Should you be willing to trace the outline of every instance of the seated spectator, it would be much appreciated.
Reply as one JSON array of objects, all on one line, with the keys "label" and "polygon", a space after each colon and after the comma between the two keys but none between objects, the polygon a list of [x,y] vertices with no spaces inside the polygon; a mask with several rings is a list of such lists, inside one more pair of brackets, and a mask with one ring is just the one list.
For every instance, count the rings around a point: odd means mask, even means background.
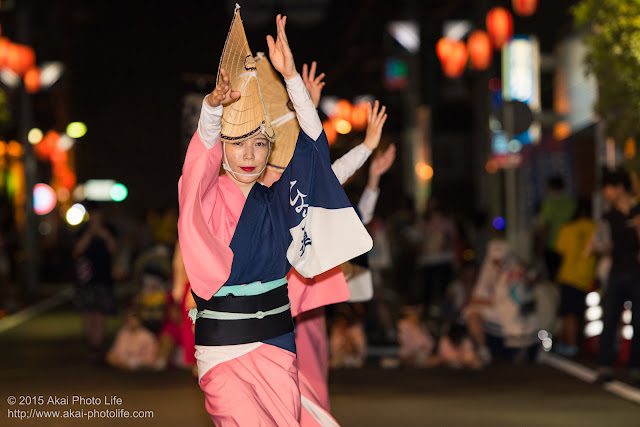
[{"label": "seated spectator", "polygon": [[448,322],[453,322],[459,324],[464,324],[464,311],[472,298],[473,290],[478,278],[477,269],[476,265],[472,262],[465,262],[462,267],[458,278],[449,284],[446,291],[445,318]]},{"label": "seated spectator", "polygon": [[138,315],[134,309],[130,309],[126,312],[125,323],[118,333],[113,345],[105,357],[108,364],[123,370],[130,371],[147,368],[154,368],[156,359],[157,345],[156,340],[153,334],[142,326]]},{"label": "seated spectator", "polygon": [[337,306],[337,315],[333,325],[330,331],[330,360],[329,364],[331,368],[358,368],[363,366],[367,355],[367,341],[363,322],[364,310],[361,304],[357,303],[344,303]]},{"label": "seated spectator", "polygon": [[401,364],[410,366],[421,367],[425,366],[434,349],[434,340],[426,327],[421,322],[423,307],[420,303],[420,305],[405,305],[403,308],[403,316],[399,321],[397,325],[399,349],[398,354]]},{"label": "seated spectator", "polygon": [[474,350],[472,339],[467,334],[463,325],[453,323],[447,324],[446,333],[439,339],[438,346],[437,355],[430,361],[430,365],[443,364],[451,368],[459,369],[464,368],[479,369],[483,366],[483,362],[479,357]]},{"label": "seated spectator", "polygon": [[147,266],[141,277],[141,287],[140,291],[136,297],[136,301],[139,311],[140,318],[143,326],[155,334],[159,333],[164,324],[171,300],[170,293],[168,289],[169,285],[166,274],[158,270],[153,266]]},{"label": "seated spectator", "polygon": [[521,260],[511,252],[506,240],[494,239],[489,243],[486,256],[471,300],[465,313],[467,329],[474,342],[477,354],[484,366],[492,361],[492,353],[489,349],[487,337],[491,339],[495,351],[502,351],[508,356],[519,357],[523,350],[528,351],[537,342],[538,322],[535,310],[535,296],[531,281]]}]

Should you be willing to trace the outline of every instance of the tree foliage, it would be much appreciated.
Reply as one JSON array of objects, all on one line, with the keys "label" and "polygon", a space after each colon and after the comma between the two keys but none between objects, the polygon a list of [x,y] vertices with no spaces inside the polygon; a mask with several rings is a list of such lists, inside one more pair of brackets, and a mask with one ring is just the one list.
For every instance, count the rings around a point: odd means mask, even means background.
[{"label": "tree foliage", "polygon": [[640,0],[582,0],[572,10],[576,26],[586,30],[584,40],[590,48],[590,53],[585,60],[588,70],[594,74],[598,82],[599,92],[597,111],[606,122],[607,134],[620,143],[629,137],[636,137],[640,135]]}]

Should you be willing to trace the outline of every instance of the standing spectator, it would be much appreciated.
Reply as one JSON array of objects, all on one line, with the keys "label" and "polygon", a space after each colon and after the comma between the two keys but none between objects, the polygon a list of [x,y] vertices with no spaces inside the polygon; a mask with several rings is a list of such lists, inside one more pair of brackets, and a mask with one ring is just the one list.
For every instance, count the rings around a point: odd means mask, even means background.
[{"label": "standing spectator", "polygon": [[557,237],[561,227],[573,217],[575,210],[575,202],[565,191],[565,185],[561,176],[557,175],[549,178],[547,185],[548,194],[542,204],[538,219],[538,231],[540,235],[540,240],[544,241],[543,255],[549,280],[554,280],[557,274],[561,261],[560,256],[556,251],[556,245]]},{"label": "standing spectator", "polygon": [[[637,311],[640,306],[640,205],[632,200],[630,179],[625,171],[612,171],[605,174],[603,178],[603,194],[612,207],[603,217],[604,222],[609,230],[609,240],[600,243],[596,250],[611,254],[612,262],[607,285],[603,299],[603,330],[600,340],[599,363],[599,380],[604,382],[612,380],[616,346],[616,333],[625,301],[631,300],[633,308]],[[634,382],[640,382],[640,334],[635,334],[632,340],[629,361],[629,375]],[[640,313],[635,313],[632,317],[632,325],[635,331],[640,331]]]},{"label": "standing spectator", "polygon": [[87,209],[89,216],[89,220],[85,227],[81,230],[73,248],[73,256],[76,260],[76,304],[83,313],[83,319],[85,334],[96,360],[101,360],[105,326],[105,314],[112,314],[115,310],[115,300],[113,291],[112,260],[117,250],[117,242],[114,229],[105,224],[102,210],[96,203],[87,203]]},{"label": "standing spectator", "polygon": [[562,330],[559,343],[554,347],[559,354],[572,357],[578,353],[578,335],[580,323],[585,311],[585,300],[587,292],[591,289],[595,276],[595,256],[590,252],[588,247],[596,228],[596,224],[591,218],[591,207],[588,200],[580,200],[575,219],[562,227],[559,232],[556,244],[556,249],[562,260],[556,280],[560,285],[560,296],[559,315],[562,319]]}]

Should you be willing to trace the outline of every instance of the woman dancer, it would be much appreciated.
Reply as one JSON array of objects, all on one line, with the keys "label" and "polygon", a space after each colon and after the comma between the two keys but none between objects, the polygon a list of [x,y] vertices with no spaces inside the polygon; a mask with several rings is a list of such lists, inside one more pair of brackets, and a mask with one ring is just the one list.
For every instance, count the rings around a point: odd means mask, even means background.
[{"label": "woman dancer", "polygon": [[[216,425],[299,426],[300,406],[293,327],[285,276],[293,264],[301,274],[312,277],[370,249],[372,242],[331,170],[326,137],[314,106],[296,69],[285,33],[286,17],[277,16],[277,40],[268,35],[269,54],[274,68],[283,76],[301,127],[293,158],[279,181],[269,188],[254,184],[266,165],[274,133],[267,113],[258,118],[257,127],[246,131],[246,124],[254,119],[256,107],[245,102],[260,92],[253,56],[245,42],[237,6],[223,55],[217,86],[204,100],[198,129],[189,146],[179,187],[180,210],[179,235],[184,261],[198,308],[192,314],[196,321],[195,340],[200,385],[205,394],[206,408]],[[229,63],[229,55],[242,69],[229,77],[222,65]],[[226,174],[217,176],[221,163]],[[256,104],[264,105],[260,96]],[[229,51],[240,46],[240,52]]]}]

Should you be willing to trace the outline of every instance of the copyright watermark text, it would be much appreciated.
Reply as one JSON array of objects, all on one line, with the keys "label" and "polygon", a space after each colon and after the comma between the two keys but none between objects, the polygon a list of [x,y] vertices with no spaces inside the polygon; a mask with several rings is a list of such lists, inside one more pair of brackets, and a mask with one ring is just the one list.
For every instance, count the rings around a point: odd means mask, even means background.
[{"label": "copyright watermark text", "polygon": [[10,395],[5,399],[9,406],[7,414],[8,419],[55,419],[59,418],[70,419],[129,419],[154,418],[154,411],[148,410],[130,410],[122,407],[124,399],[116,395],[94,396],[70,395]]}]

